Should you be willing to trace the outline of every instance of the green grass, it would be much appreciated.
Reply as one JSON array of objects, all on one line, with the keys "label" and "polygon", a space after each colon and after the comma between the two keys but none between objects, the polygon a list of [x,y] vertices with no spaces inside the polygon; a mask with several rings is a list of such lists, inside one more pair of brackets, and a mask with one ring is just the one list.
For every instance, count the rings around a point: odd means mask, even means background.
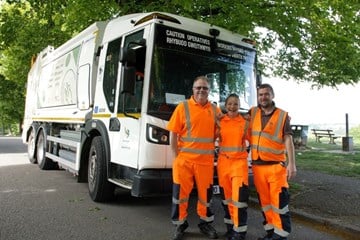
[{"label": "green grass", "polygon": [[[315,139],[310,138],[307,143],[306,147],[302,149],[296,149],[296,163],[298,171],[305,170],[309,170],[334,175],[351,177],[360,178],[360,146],[359,137],[354,138],[353,149],[354,151],[350,152],[346,152],[342,151],[342,143],[341,139],[336,141],[336,144],[330,144],[326,142],[320,143],[315,142]],[[306,187],[302,184],[296,183],[290,180],[290,194],[294,196],[301,192],[306,191]]]},{"label": "green grass", "polygon": [[321,143],[316,143],[313,139],[309,139],[306,148],[302,149],[296,150],[296,162],[298,170],[304,169],[305,170],[309,170],[321,172],[329,174],[336,175],[352,177],[360,178],[360,147],[355,142],[354,147],[354,151],[350,152],[342,151],[342,143],[338,141],[337,144]]}]

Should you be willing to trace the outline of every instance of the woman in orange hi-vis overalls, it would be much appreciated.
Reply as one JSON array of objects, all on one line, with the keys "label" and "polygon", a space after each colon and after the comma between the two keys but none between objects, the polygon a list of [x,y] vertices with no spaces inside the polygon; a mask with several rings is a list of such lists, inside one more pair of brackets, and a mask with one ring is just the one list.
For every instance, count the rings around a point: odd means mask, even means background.
[{"label": "woman in orange hi-vis overalls", "polygon": [[273,101],[274,93],[273,88],[268,84],[263,84],[258,87],[258,102],[259,106],[251,109],[251,148],[252,166],[254,182],[258,195],[261,208],[265,219],[264,224],[264,228],[267,232],[266,236],[257,239],[260,240],[270,240],[279,239],[286,240],[291,231],[291,222],[289,210],[289,206],[288,179],[296,175],[295,155],[289,116],[286,112],[276,107]]},{"label": "woman in orange hi-vis overalls", "polygon": [[168,124],[167,128],[172,134],[170,139],[172,148],[176,157],[173,163],[173,186],[172,209],[172,221],[176,226],[175,233],[173,239],[176,240],[182,239],[185,231],[188,226],[187,217],[187,212],[189,197],[195,181],[198,194],[197,213],[200,218],[200,222],[198,226],[201,232],[210,238],[214,239],[218,237],[216,230],[209,224],[214,220],[214,216],[210,209],[210,201],[212,197],[212,191],[214,168],[214,147],[217,113],[220,113],[220,109],[208,102],[209,86],[208,80],[204,75],[196,78],[193,84],[193,96],[189,99],[179,104],[175,110]]},{"label": "woman in orange hi-vis overalls", "polygon": [[247,159],[248,155],[246,142],[249,141],[250,133],[249,122],[242,117],[239,112],[240,103],[239,96],[235,94],[230,94],[225,101],[225,107],[227,114],[220,120],[219,143],[219,152],[217,166],[217,170],[221,192],[223,206],[225,211],[224,220],[227,227],[227,239],[232,240],[240,240],[245,239],[247,228],[247,211],[249,194],[248,179],[248,163]]}]

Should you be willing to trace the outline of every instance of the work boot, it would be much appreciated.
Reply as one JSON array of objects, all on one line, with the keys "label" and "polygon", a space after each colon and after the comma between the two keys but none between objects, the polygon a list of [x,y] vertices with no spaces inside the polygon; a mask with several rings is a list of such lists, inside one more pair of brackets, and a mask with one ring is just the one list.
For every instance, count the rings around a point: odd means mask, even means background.
[{"label": "work boot", "polygon": [[266,235],[264,237],[256,239],[259,240],[272,240],[273,238],[274,230],[268,230]]},{"label": "work boot", "polygon": [[218,237],[218,235],[216,231],[211,225],[210,223],[206,222],[202,222],[198,224],[199,230],[200,228],[200,232],[207,236],[208,238],[213,239],[217,239]]},{"label": "work boot", "polygon": [[283,237],[278,235],[279,234],[274,233],[272,237],[273,240],[287,240],[287,237]]},{"label": "work boot", "polygon": [[173,240],[179,240],[183,239],[184,233],[185,235],[185,230],[187,229],[189,225],[187,221],[186,221],[182,224],[177,226],[174,234]]},{"label": "work boot", "polygon": [[232,236],[233,230],[233,224],[226,224],[226,228],[227,230],[225,234],[225,237],[228,238]]},{"label": "work boot", "polygon": [[231,236],[227,237],[227,240],[245,240],[246,232],[241,232],[241,233],[234,231],[233,230]]}]

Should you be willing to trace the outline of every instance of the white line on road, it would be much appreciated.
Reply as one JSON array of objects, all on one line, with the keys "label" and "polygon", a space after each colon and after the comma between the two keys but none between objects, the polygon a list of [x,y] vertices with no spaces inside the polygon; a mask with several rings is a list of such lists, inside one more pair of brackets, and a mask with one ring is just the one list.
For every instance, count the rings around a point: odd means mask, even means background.
[{"label": "white line on road", "polygon": [[13,153],[9,154],[0,154],[0,167],[4,166],[19,165],[24,164],[28,164],[30,163],[27,157],[27,153]]}]

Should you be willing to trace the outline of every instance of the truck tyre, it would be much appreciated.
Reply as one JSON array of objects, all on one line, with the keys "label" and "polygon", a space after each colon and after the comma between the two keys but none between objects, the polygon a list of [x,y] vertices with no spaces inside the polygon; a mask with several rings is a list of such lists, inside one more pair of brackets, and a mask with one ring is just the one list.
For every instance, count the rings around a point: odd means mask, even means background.
[{"label": "truck tyre", "polygon": [[107,201],[112,199],[114,195],[114,190],[115,186],[107,180],[107,167],[104,144],[100,135],[93,138],[89,152],[88,173],[88,185],[89,193],[93,201],[98,202],[102,202]]},{"label": "truck tyre", "polygon": [[28,139],[28,143],[27,148],[28,158],[30,162],[34,164],[37,163],[36,155],[36,151],[35,136],[35,131],[36,130],[32,129]]},{"label": "truck tyre", "polygon": [[45,170],[51,170],[56,168],[57,164],[50,159],[45,156],[46,153],[48,148],[47,149],[46,134],[45,132],[42,128],[39,133],[38,135],[37,144],[36,158],[40,169]]}]

